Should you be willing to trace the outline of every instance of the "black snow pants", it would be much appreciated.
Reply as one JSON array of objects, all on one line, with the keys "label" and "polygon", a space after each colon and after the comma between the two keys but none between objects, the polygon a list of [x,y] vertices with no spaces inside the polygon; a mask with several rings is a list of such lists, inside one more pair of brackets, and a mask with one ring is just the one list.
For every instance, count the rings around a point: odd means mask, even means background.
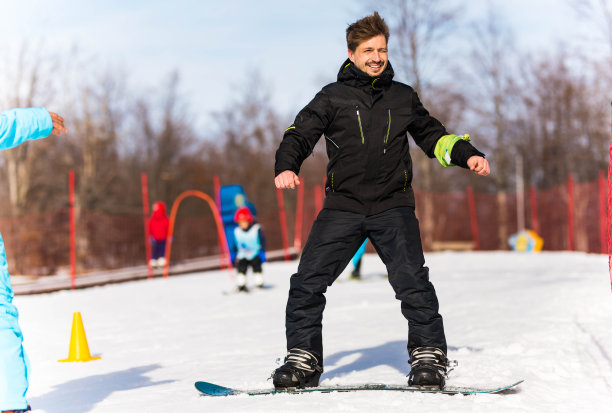
[{"label": "black snow pants", "polygon": [[412,207],[399,207],[370,216],[339,210],[323,209],[314,223],[300,260],[297,273],[291,277],[289,296],[286,309],[286,325],[287,349],[298,348],[313,351],[323,357],[322,330],[322,318],[326,300],[324,294],[343,270],[366,238],[369,238],[387,268],[390,283],[394,290],[396,298],[401,301],[401,310],[408,323],[408,351],[421,346],[432,346],[447,351],[442,318],[438,311],[438,302],[434,288],[430,281],[422,250],[418,223]]}]

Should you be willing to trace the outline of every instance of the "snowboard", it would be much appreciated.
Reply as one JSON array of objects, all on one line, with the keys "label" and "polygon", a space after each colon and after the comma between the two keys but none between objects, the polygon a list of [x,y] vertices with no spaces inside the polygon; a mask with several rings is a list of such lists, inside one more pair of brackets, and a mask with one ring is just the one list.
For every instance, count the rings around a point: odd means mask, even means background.
[{"label": "snowboard", "polygon": [[453,394],[461,394],[465,395],[487,393],[499,393],[514,388],[525,380],[520,380],[511,384],[497,387],[463,387],[447,386],[442,389],[431,389],[398,385],[375,384],[377,383],[367,384],[329,386],[322,386],[311,388],[288,390],[275,390],[274,388],[248,389],[234,389],[203,381],[199,381],[195,382],[195,388],[203,395],[214,396],[248,395],[253,396],[279,394],[323,393],[332,392],[376,391],[392,391],[411,392],[430,393]]}]

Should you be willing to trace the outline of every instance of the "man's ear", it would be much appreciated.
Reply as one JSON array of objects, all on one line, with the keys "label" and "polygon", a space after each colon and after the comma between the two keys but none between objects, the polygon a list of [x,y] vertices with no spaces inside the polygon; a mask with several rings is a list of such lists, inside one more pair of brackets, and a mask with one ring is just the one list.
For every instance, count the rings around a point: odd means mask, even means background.
[{"label": "man's ear", "polygon": [[350,49],[348,49],[348,57],[351,61],[351,62],[355,63],[354,56],[354,52]]}]

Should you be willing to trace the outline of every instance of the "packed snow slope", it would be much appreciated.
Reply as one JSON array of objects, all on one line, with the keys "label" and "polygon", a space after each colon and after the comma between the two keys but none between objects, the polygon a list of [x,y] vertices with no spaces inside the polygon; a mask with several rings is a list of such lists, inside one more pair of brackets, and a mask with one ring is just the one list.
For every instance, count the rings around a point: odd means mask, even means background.
[{"label": "packed snow slope", "polygon": [[[214,398],[199,395],[192,385],[198,379],[236,388],[256,388],[272,386],[267,379],[285,350],[284,313],[290,275],[296,270],[297,262],[264,264],[266,283],[273,287],[248,294],[223,294],[232,288],[227,271],[207,272],[79,290],[15,298],[32,366],[31,386],[28,396],[34,412],[80,413],[85,412],[428,412],[605,412],[612,406],[612,302],[607,257],[577,253],[546,253],[534,254],[503,252],[461,253],[446,252],[425,255],[431,278],[437,290],[446,330],[450,358],[460,363],[447,380],[450,385],[491,386],[526,379],[516,391],[495,395],[456,396],[415,393],[366,392]],[[322,384],[350,384],[366,382],[405,383],[409,369],[406,351],[407,323],[385,277],[386,269],[376,255],[364,256],[362,281],[349,281],[344,273],[328,291],[324,321],[325,369]],[[73,312],[81,312],[91,353],[102,357],[99,361],[59,363],[68,353]]]}]

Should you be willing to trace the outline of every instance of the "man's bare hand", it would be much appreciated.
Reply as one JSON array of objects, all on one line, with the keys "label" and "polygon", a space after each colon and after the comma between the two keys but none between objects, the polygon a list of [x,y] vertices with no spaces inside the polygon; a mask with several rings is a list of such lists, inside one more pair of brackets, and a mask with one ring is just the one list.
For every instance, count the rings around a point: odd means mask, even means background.
[{"label": "man's bare hand", "polygon": [[300,184],[299,178],[293,171],[287,170],[281,173],[275,177],[275,184],[276,188],[281,189],[285,189],[289,188],[293,189]]},{"label": "man's bare hand", "polygon": [[469,169],[482,176],[486,176],[490,174],[490,169],[489,162],[484,158],[480,156],[473,156],[468,159],[467,164]]},{"label": "man's bare hand", "polygon": [[53,125],[53,129],[51,133],[54,135],[60,135],[63,131],[63,133],[67,133],[68,132],[64,125],[64,119],[60,116],[57,114],[53,112],[49,112],[50,115],[52,120]]}]

